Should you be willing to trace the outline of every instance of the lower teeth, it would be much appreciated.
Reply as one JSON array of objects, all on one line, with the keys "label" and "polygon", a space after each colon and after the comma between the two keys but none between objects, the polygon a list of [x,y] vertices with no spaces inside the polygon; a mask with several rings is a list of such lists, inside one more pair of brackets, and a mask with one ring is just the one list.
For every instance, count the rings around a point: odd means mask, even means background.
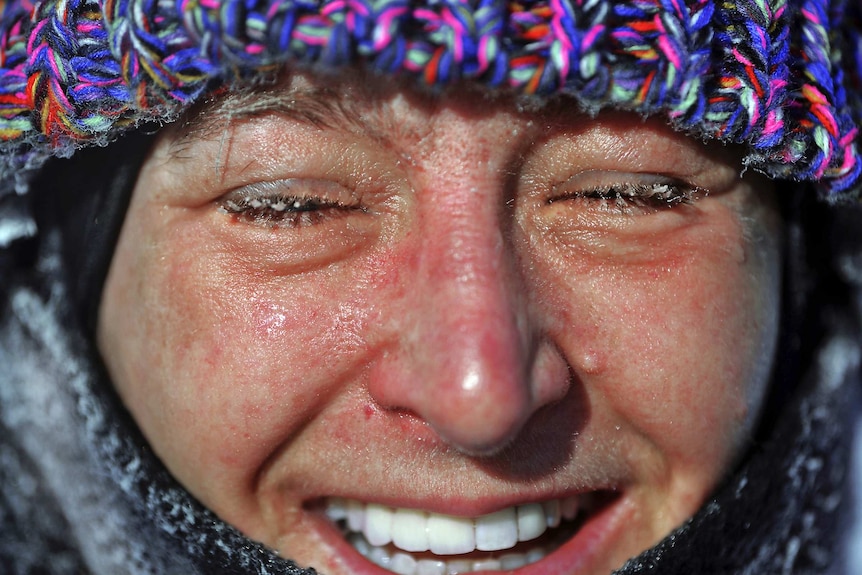
[{"label": "lower teeth", "polygon": [[370,545],[361,533],[350,533],[347,537],[348,542],[362,555],[374,564],[400,575],[456,575],[478,571],[513,570],[538,561],[546,556],[547,550],[543,547],[536,547],[525,553],[494,554],[490,553],[474,553],[475,557],[444,560],[440,558],[418,558],[411,554],[392,549],[391,546],[381,547]]}]

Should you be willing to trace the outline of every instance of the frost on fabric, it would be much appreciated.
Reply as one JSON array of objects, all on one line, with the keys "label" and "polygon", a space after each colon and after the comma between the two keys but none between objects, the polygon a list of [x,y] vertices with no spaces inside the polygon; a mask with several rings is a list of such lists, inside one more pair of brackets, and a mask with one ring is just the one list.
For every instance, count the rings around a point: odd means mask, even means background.
[{"label": "frost on fabric", "polygon": [[37,232],[36,224],[22,198],[16,195],[3,192],[9,186],[0,182],[0,250],[6,250],[15,242],[19,240],[34,237]]},{"label": "frost on fabric", "polygon": [[[20,318],[25,318],[25,325],[2,325],[3,342],[0,364],[14,369],[0,389],[0,419],[21,446],[16,458],[19,465],[31,465],[31,473],[22,475],[33,489],[43,492],[43,499],[33,503],[41,514],[52,508],[45,501],[54,501],[53,525],[39,526],[37,530],[49,534],[66,524],[61,541],[71,549],[79,549],[82,559],[93,573],[119,574],[128,573],[157,573],[140,560],[141,551],[125,539],[132,528],[122,511],[122,506],[105,482],[105,477],[93,473],[98,467],[84,441],[84,431],[76,417],[76,401],[70,384],[82,376],[73,357],[66,355],[63,362],[45,362],[46,355],[55,358],[64,351],[63,332],[35,295],[24,291],[18,291],[12,295],[13,312]],[[53,550],[47,558],[43,548],[41,561],[50,560],[50,573],[64,573],[64,569],[54,561]],[[30,541],[21,546],[20,553],[40,549]],[[42,339],[41,345],[33,346],[35,334]],[[18,501],[29,501],[20,493]],[[50,349],[50,354],[43,353],[46,347]]]},{"label": "frost on fabric", "polygon": [[14,241],[27,238],[34,237],[37,231],[35,222],[31,219],[10,219],[0,218],[0,249],[8,248]]},{"label": "frost on fabric", "polygon": [[779,519],[766,530],[763,544],[756,559],[744,573],[748,575],[758,575],[765,572],[791,575],[822,570],[834,561],[835,520],[824,522],[823,517],[835,517],[844,495],[843,484],[845,469],[846,441],[843,422],[835,416],[845,411],[836,404],[846,402],[845,391],[858,385],[858,344],[852,339],[839,336],[829,341],[821,350],[817,360],[819,374],[817,392],[800,402],[798,409],[801,431],[781,472],[776,471],[775,488],[780,490],[780,498],[784,503]]},{"label": "frost on fabric", "polygon": [[851,464],[851,472],[850,491],[853,496],[853,518],[847,530],[843,559],[843,572],[849,575],[862,573],[862,410],[857,397],[856,406],[856,416]]}]

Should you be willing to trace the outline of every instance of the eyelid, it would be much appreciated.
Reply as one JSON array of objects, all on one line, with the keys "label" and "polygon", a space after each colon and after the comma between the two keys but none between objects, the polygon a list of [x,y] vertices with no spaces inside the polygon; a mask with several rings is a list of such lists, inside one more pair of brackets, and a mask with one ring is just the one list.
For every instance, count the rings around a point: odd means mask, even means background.
[{"label": "eyelid", "polygon": [[222,196],[221,201],[239,201],[255,198],[259,199],[281,197],[292,197],[308,199],[317,199],[326,204],[349,204],[358,203],[355,192],[336,181],[316,178],[285,178],[287,179],[265,180],[244,185],[228,192]]},{"label": "eyelid", "polygon": [[[330,181],[373,198],[370,203],[377,205],[386,197],[398,193],[403,186],[403,173],[389,152],[374,146],[369,141],[354,134],[311,126],[278,114],[266,114],[259,117],[246,118],[213,137],[197,138],[179,151],[169,147],[172,140],[166,138],[160,148],[160,159],[177,171],[178,176],[171,179],[169,202],[187,207],[204,207],[218,198],[244,188],[253,191],[255,187],[271,185],[266,181],[293,178],[319,182]],[[330,197],[319,192],[320,197]]]},{"label": "eyelid", "polygon": [[679,184],[683,183],[682,178],[667,174],[635,171],[596,169],[586,169],[572,174],[552,186],[552,191],[570,190],[575,189],[585,190],[623,184],[630,185]]},{"label": "eyelid", "polygon": [[657,192],[664,193],[676,189],[681,191],[688,190],[700,196],[709,194],[707,189],[685,179],[671,175],[655,173],[627,172],[619,172],[603,170],[586,170],[573,175],[567,179],[551,186],[549,201],[559,196],[568,195],[582,195],[593,194],[598,191],[614,191],[626,197],[633,197],[644,194],[652,195]]},{"label": "eyelid", "polygon": [[604,213],[630,216],[651,214],[685,205],[689,205],[708,194],[707,190],[672,177],[659,174],[639,173],[618,173],[611,171],[590,171],[579,173],[552,187],[545,200],[546,205],[569,201],[576,201],[583,205],[585,209],[596,209]]}]

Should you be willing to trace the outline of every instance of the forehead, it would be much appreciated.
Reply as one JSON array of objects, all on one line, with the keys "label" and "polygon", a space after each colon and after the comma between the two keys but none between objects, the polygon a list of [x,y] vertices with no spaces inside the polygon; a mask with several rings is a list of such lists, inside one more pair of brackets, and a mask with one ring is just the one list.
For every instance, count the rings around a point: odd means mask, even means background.
[{"label": "forehead", "polygon": [[[503,114],[522,116],[523,120],[532,121],[528,114],[518,114],[514,96],[465,84],[442,91],[431,92],[406,81],[357,72],[346,72],[337,77],[333,75],[288,74],[267,84],[230,90],[190,111],[174,136],[176,145],[186,145],[191,141],[223,136],[225,127],[246,120],[269,115],[276,115],[324,130],[338,130],[355,133],[385,141],[395,138],[417,141],[427,138],[441,110],[476,121]],[[539,108],[538,99],[534,107]]]},{"label": "forehead", "polygon": [[433,147],[441,130],[460,126],[462,139],[505,137],[510,141],[516,141],[519,154],[536,145],[561,136],[574,141],[583,136],[592,156],[605,152],[609,159],[627,149],[634,155],[636,150],[649,148],[650,155],[677,156],[694,165],[717,160],[740,168],[742,153],[737,147],[706,143],[674,131],[664,119],[644,117],[630,112],[610,110],[595,114],[584,113],[574,98],[561,94],[551,97],[529,97],[464,83],[433,92],[405,79],[385,78],[356,70],[337,75],[297,73],[287,74],[266,84],[230,90],[192,109],[183,120],[169,129],[170,147],[179,157],[188,146],[201,141],[215,141],[223,145],[236,127],[256,118],[276,116],[323,131],[341,131],[372,139],[389,148]]}]

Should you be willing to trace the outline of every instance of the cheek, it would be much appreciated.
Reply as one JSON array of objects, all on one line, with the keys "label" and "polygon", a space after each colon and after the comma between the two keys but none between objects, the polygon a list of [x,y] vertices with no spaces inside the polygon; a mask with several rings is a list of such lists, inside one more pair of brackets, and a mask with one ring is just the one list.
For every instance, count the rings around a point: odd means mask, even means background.
[{"label": "cheek", "polygon": [[154,242],[146,251],[125,245],[121,260],[128,279],[114,291],[118,296],[110,306],[121,309],[134,327],[122,345],[122,365],[114,379],[144,433],[173,472],[197,497],[214,502],[224,499],[207,492],[223,490],[226,484],[248,486],[263,463],[321,410],[330,396],[360,369],[370,312],[356,278],[345,271],[331,270],[293,278],[262,274],[217,245],[185,231]]},{"label": "cheek", "polygon": [[[733,262],[700,257],[698,261],[677,267],[649,283],[653,289],[633,289],[621,305],[611,328],[616,328],[612,338],[620,343],[620,361],[607,369],[617,373],[620,380],[627,381],[626,392],[613,394],[616,403],[634,425],[660,445],[665,453],[673,457],[698,459],[702,457],[722,459],[721,452],[743,422],[749,407],[745,391],[752,363],[751,353],[758,330],[757,314],[745,272]],[[630,278],[617,278],[619,282],[638,283]]]},{"label": "cheek", "polygon": [[661,462],[650,467],[668,476],[696,477],[696,483],[709,489],[731,463],[750,431],[766,386],[776,331],[778,280],[777,247],[753,250],[745,241],[739,224],[728,222],[676,238],[672,248],[653,249],[648,258],[604,257],[602,261],[576,262],[557,257],[542,273],[551,278],[545,285],[558,293],[552,299],[564,320],[554,328],[568,358],[590,396],[594,417],[634,432],[643,441],[630,444],[633,466],[642,468],[647,451]]}]

